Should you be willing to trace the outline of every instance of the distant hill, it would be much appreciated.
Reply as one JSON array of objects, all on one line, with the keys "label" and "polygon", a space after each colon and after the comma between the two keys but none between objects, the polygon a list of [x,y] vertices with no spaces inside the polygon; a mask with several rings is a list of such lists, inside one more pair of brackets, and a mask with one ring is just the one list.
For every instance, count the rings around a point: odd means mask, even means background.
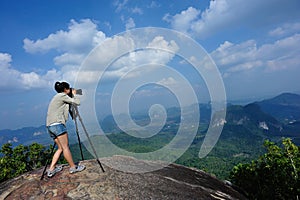
[{"label": "distant hill", "polygon": [[[113,116],[109,115],[100,121],[101,129],[106,133],[117,133],[121,132],[116,123]],[[167,119],[165,127],[166,126],[172,126],[172,125],[180,123],[180,121],[181,111],[179,107],[172,107],[166,109],[167,115]],[[198,107],[199,107],[200,119],[200,123],[209,123],[211,115],[211,108],[210,104],[199,104]],[[143,126],[143,125],[147,125],[150,121],[150,119],[148,115],[148,110],[146,111],[142,111],[138,113],[133,113],[131,117],[135,122],[137,124]],[[192,105],[186,109],[191,110],[192,110],[196,107]]]},{"label": "distant hill", "polygon": [[[291,135],[293,136],[297,133],[291,134],[289,133],[299,130],[300,118],[300,95],[296,94],[288,93],[284,93],[273,98],[257,102],[250,103],[245,106],[237,105],[228,105],[227,112],[227,121],[233,123],[243,123],[253,127],[253,125],[258,126],[266,132],[270,132],[274,135]],[[112,116],[108,116],[100,122],[101,126],[105,132],[110,133],[116,133],[121,131],[116,124]],[[168,118],[167,120],[167,124],[174,123],[180,123],[180,109],[175,107],[167,109]],[[210,119],[210,113],[211,109],[209,104],[201,104],[199,105],[201,120],[202,123],[209,123]],[[148,113],[146,111],[137,114],[133,114],[132,117],[136,123],[141,125],[149,123]]]},{"label": "distant hill", "polygon": [[[14,130],[8,129],[0,130],[0,146],[1,146],[6,143],[11,143],[13,147],[21,144],[25,145],[29,145],[35,142],[48,146],[49,144],[53,144],[53,140],[52,140],[47,132],[45,125],[41,125],[43,126],[35,127],[26,127]],[[74,129],[71,125],[68,130],[73,133],[69,135],[71,135],[70,138],[70,143],[73,143],[77,141],[76,138]]]},{"label": "distant hill", "polygon": [[232,125],[238,126],[242,126],[247,129],[255,135],[261,135],[261,136],[265,133],[267,133],[273,135],[277,135],[281,134],[282,127],[281,123],[272,116],[262,111],[260,107],[256,104],[252,103],[245,106],[231,106],[227,108],[226,122],[225,126],[234,126]]},{"label": "distant hill", "polygon": [[33,142],[37,142],[41,144],[47,144],[51,142],[51,140],[49,136],[46,132],[45,126],[42,126],[38,127],[27,127],[19,129],[13,130],[8,129],[2,130],[0,130],[0,144],[1,146],[6,143],[10,143],[14,146],[21,144],[26,145],[32,144]]},{"label": "distant hill", "polygon": [[[251,103],[245,106],[238,106],[236,105],[227,107],[227,112],[226,119],[227,123],[224,128],[222,135],[228,134],[228,127],[235,128],[242,128],[250,131],[252,135],[260,136],[264,138],[272,139],[272,137],[289,137],[293,139],[296,144],[300,145],[300,103],[297,101],[300,96],[293,94],[286,94],[288,93],[277,96],[277,97],[259,102]],[[231,130],[233,133],[238,134],[238,132]]]},{"label": "distant hill", "polygon": [[259,102],[255,102],[255,104],[259,105],[263,111],[271,115],[278,120],[287,124],[291,122],[300,121],[300,95],[296,94],[288,93],[284,93],[282,94],[277,96],[273,98],[265,100]]}]

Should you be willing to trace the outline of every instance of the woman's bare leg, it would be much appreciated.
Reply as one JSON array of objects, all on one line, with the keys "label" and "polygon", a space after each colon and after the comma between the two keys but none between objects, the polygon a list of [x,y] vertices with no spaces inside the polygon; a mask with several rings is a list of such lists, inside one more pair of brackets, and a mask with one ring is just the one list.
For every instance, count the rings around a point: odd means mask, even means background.
[{"label": "woman's bare leg", "polygon": [[57,137],[58,143],[60,144],[64,157],[67,161],[69,163],[70,167],[76,167],[76,166],[73,161],[72,155],[69,148],[68,139],[68,134],[66,133]]},{"label": "woman's bare leg", "polygon": [[50,165],[50,166],[49,170],[53,171],[57,162],[58,161],[60,156],[63,151],[62,147],[57,138],[54,140],[58,147],[58,148],[53,156],[52,161]]}]

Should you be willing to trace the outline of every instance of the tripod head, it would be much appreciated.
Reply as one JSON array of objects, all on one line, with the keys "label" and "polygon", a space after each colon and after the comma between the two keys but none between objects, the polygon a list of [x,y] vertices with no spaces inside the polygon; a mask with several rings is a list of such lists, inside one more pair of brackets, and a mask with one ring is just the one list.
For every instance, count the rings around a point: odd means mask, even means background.
[{"label": "tripod head", "polygon": [[73,121],[74,120],[75,120],[78,115],[78,106],[74,104],[69,104],[69,113]]}]

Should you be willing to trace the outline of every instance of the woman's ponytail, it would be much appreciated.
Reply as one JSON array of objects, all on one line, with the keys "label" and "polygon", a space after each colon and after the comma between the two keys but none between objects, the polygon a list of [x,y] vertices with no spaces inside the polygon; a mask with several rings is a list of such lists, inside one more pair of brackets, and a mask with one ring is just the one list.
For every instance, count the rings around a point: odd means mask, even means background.
[{"label": "woman's ponytail", "polygon": [[57,93],[63,92],[61,90],[61,83],[60,82],[56,82],[54,86],[55,89]]}]

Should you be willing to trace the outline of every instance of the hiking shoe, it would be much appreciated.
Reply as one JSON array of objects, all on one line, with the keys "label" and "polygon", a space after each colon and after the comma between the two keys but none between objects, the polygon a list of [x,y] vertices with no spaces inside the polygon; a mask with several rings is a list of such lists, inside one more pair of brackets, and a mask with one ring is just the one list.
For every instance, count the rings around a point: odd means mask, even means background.
[{"label": "hiking shoe", "polygon": [[50,178],[54,176],[54,175],[62,170],[62,166],[56,166],[54,170],[50,171],[52,170],[48,170],[47,172],[47,176]]},{"label": "hiking shoe", "polygon": [[73,174],[74,173],[82,171],[86,168],[85,167],[84,165],[76,165],[78,166],[69,169],[69,173]]}]

